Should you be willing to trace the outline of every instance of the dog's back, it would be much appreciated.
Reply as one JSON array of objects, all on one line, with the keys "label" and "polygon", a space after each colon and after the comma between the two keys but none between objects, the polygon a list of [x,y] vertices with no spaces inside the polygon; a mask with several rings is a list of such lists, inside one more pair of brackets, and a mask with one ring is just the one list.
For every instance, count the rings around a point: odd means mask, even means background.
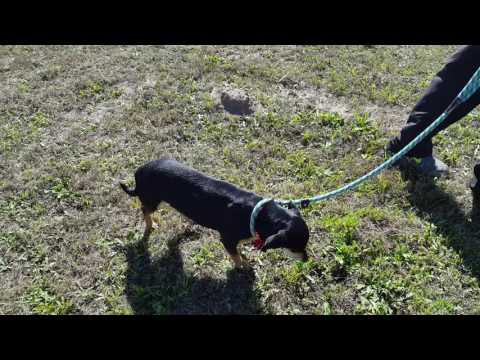
[{"label": "dog's back", "polygon": [[[136,186],[135,190],[127,190],[139,197],[143,205],[147,207],[149,211],[155,211],[159,204],[164,201],[189,218],[203,226],[222,231],[221,230],[238,223],[238,219],[232,217],[246,217],[244,224],[248,224],[251,208],[261,199],[254,194],[240,189],[233,185],[206,175],[174,160],[166,158],[152,161],[139,168],[135,174]],[[227,207],[233,211],[226,212]],[[238,199],[242,200],[240,205]]]}]

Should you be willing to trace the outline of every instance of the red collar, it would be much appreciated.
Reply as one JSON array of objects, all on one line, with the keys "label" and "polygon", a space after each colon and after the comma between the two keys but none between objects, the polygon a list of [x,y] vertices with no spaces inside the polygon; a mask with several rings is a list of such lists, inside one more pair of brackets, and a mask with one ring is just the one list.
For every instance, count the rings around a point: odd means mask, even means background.
[{"label": "red collar", "polygon": [[258,232],[256,233],[256,237],[253,242],[253,246],[258,250],[262,250],[261,249],[264,245],[265,244],[265,240],[261,239],[261,238]]}]

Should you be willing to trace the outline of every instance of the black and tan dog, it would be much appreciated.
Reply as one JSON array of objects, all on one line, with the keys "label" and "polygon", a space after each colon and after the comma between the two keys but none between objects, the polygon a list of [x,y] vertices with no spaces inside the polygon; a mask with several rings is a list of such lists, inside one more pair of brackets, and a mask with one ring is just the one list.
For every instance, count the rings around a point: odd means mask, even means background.
[{"label": "black and tan dog", "polygon": [[[251,214],[254,207],[262,198],[250,192],[242,190],[231,184],[205,175],[174,160],[166,159],[160,159],[148,163],[140,167],[135,173],[136,189],[128,189],[125,184],[119,183],[124,191],[131,196],[138,196],[142,204],[142,209],[146,226],[143,238],[147,239],[152,229],[152,214],[163,200],[181,213],[200,225],[216,230],[221,234],[221,241],[237,267],[241,267],[243,263],[242,257],[237,248],[238,244],[242,241],[251,239],[249,224]],[[255,230],[264,242],[260,250],[265,251],[269,249],[282,248],[289,250],[294,257],[303,261],[307,259],[306,247],[309,237],[309,230],[297,209],[286,209],[281,207],[272,200],[264,205],[257,217]]]}]

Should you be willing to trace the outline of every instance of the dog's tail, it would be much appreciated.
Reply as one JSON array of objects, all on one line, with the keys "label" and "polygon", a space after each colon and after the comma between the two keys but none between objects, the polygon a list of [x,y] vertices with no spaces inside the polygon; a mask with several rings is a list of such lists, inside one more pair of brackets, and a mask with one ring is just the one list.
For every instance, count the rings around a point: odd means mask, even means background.
[{"label": "dog's tail", "polygon": [[137,194],[136,189],[129,189],[126,184],[125,184],[121,182],[120,183],[121,188],[129,195],[132,196],[137,196]]}]

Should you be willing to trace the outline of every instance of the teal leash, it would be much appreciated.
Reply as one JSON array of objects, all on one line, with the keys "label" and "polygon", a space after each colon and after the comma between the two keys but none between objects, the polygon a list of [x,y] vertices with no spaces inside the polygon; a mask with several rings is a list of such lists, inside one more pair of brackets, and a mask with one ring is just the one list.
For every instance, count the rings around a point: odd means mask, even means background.
[{"label": "teal leash", "polygon": [[[400,151],[389,159],[365,175],[333,191],[309,198],[290,200],[275,200],[275,202],[282,206],[306,207],[314,203],[329,199],[354,189],[364,182],[378,175],[383,171],[394,164],[404,156],[422,141],[447,118],[450,113],[461,104],[467,101],[480,87],[480,67],[473,75],[467,84],[442,114],[422,132]],[[255,222],[258,215],[264,204],[273,199],[265,198],[257,203],[252,212],[250,219],[250,231],[252,236],[256,236],[255,227]]]}]

